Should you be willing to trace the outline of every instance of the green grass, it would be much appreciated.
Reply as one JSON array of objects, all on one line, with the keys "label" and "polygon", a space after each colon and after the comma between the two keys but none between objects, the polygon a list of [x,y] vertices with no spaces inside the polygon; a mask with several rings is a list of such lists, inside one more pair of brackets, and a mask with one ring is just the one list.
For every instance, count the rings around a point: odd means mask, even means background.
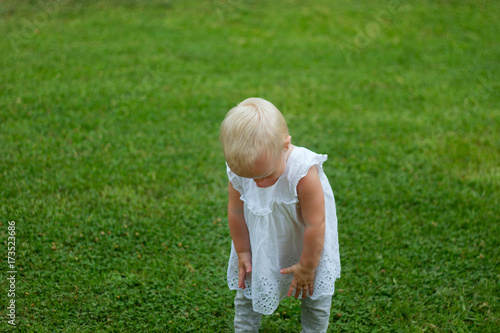
[{"label": "green grass", "polygon": [[[336,332],[497,332],[500,321],[500,187],[499,2],[492,0],[313,1],[81,1],[59,0],[45,2],[4,0],[0,4],[0,199],[1,270],[7,277],[7,221],[16,220],[16,296],[18,332],[189,332],[225,332],[232,328],[234,292],[229,291],[224,280],[230,245],[226,214],[226,174],[218,139],[218,127],[228,109],[249,96],[260,96],[273,102],[286,116],[294,144],[330,155],[325,167],[337,199],[342,270],[333,301],[330,330]],[[274,315],[263,318],[262,332],[300,331],[299,303],[287,298]],[[0,303],[1,331],[13,330],[7,323],[8,281],[2,277]]]}]

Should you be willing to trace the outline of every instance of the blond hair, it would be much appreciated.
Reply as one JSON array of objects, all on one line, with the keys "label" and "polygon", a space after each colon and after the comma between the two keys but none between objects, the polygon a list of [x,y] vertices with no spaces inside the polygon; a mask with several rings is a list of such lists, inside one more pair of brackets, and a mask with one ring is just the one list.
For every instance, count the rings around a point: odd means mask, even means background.
[{"label": "blond hair", "polygon": [[270,102],[261,98],[248,98],[229,111],[221,125],[220,132],[220,140],[222,144],[226,161],[231,170],[236,174],[243,177],[251,177],[255,166],[259,157],[274,158],[282,151],[284,143],[288,135],[288,128],[285,120],[281,112]]}]

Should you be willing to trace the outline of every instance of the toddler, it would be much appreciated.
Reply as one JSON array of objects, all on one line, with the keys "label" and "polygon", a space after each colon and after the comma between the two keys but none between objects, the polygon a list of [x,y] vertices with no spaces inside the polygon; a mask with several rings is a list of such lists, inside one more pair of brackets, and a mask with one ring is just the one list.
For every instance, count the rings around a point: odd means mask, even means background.
[{"label": "toddler", "polygon": [[301,300],[301,322],[303,332],[326,332],[329,322],[330,310],[335,280],[340,277],[340,265],[335,202],[331,187],[321,166],[328,156],[317,154],[305,148],[293,146],[284,117],[272,103],[260,98],[249,98],[230,110],[221,125],[220,136],[224,151],[229,181],[228,221],[232,242],[227,274],[229,289],[236,290],[234,323],[236,332],[258,332],[262,314],[271,315],[284,297],[293,295]]}]

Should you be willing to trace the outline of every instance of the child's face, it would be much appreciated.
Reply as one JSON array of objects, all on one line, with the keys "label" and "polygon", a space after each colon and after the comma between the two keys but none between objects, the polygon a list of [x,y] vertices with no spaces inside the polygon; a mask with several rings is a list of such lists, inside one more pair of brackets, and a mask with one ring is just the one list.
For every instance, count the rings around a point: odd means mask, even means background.
[{"label": "child's face", "polygon": [[258,187],[268,187],[274,185],[280,176],[284,173],[286,166],[286,152],[282,151],[278,157],[269,159],[266,155],[260,158],[255,169],[255,173],[252,177],[248,177],[253,179]]}]

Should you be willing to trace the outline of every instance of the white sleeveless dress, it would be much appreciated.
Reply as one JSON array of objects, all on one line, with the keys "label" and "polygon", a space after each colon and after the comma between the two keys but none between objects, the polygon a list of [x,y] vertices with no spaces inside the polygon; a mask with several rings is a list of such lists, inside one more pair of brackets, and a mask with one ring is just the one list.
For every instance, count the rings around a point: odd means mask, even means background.
[{"label": "white sleeveless dress", "polygon": [[[264,314],[272,314],[278,306],[280,301],[286,296],[293,278],[292,274],[281,274],[280,269],[291,266],[299,262],[303,244],[304,222],[301,217],[300,208],[297,192],[297,186],[300,179],[304,177],[312,165],[317,167],[323,188],[325,200],[325,235],[324,248],[316,271],[313,296],[309,296],[313,300],[323,295],[333,295],[335,280],[340,277],[340,265],[336,210],[334,196],[330,185],[322,167],[323,162],[327,160],[327,156],[317,154],[305,148],[295,146],[288,158],[285,171],[274,185],[264,188],[258,187],[252,179],[237,176],[227,166],[227,172],[229,179],[233,186],[241,195],[241,199],[244,203],[244,216],[249,232],[252,255],[252,273],[248,274],[245,280],[245,289],[241,291],[247,298],[251,299],[254,311]],[[228,265],[227,278],[228,287],[232,290],[241,290],[238,286],[238,259],[233,243],[231,243],[231,252]]]}]

